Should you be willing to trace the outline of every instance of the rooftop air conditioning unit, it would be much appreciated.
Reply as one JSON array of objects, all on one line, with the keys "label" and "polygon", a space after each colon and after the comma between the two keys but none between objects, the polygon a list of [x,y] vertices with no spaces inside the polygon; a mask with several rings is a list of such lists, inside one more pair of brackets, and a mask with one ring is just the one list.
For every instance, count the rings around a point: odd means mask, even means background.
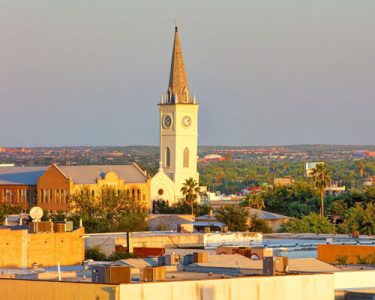
[{"label": "rooftop air conditioning unit", "polygon": [[164,281],[165,279],[165,267],[163,266],[160,266],[156,267],[145,267],[143,270],[143,272],[142,277],[143,281],[147,282],[160,281]]}]

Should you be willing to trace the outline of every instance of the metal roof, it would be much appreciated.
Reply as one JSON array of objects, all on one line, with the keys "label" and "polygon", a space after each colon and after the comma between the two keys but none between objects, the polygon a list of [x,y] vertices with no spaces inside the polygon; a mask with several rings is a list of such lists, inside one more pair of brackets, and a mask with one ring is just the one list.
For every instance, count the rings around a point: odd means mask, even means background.
[{"label": "metal roof", "polygon": [[78,166],[57,166],[62,172],[66,177],[70,177],[74,183],[79,184],[93,184],[97,183],[97,178],[104,178],[106,173],[111,171],[117,174],[118,177],[125,180],[126,183],[137,183],[146,182],[148,177],[146,173],[135,164],[129,165],[100,165]]},{"label": "metal roof", "polygon": [[268,220],[289,219],[290,217],[283,215],[270,212],[262,210],[251,208],[247,208],[251,216],[255,214],[259,219]]},{"label": "metal roof", "polygon": [[47,167],[43,166],[44,167],[0,167],[0,185],[37,185],[38,178],[44,173]]}]

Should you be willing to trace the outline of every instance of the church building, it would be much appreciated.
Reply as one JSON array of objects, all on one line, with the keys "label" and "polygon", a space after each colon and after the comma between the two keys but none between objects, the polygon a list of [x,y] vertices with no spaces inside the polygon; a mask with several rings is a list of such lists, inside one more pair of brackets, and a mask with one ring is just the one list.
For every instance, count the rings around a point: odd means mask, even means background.
[{"label": "church building", "polygon": [[199,184],[199,174],[197,170],[198,109],[195,96],[190,93],[177,26],[176,25],[175,31],[171,65],[168,89],[165,98],[163,94],[159,105],[160,119],[159,123],[160,133],[160,167],[158,173],[151,179],[151,201],[164,200],[170,205],[178,201],[184,197],[181,191],[183,184],[187,179],[192,178]]}]

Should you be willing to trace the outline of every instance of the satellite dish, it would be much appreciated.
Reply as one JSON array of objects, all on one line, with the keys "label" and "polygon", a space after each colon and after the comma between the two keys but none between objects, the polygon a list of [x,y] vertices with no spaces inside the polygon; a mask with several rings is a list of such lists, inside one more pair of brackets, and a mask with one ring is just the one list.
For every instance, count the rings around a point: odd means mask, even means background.
[{"label": "satellite dish", "polygon": [[42,218],[43,214],[43,212],[42,208],[38,207],[39,206],[35,206],[30,209],[30,213],[29,213],[31,218],[32,218],[34,222],[38,221]]}]

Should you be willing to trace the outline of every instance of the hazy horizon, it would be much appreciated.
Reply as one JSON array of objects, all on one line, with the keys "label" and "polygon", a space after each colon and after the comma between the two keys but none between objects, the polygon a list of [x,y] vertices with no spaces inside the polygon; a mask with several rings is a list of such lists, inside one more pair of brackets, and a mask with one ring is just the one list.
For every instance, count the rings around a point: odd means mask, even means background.
[{"label": "hazy horizon", "polygon": [[245,146],[328,145],[375,145],[374,126],[375,96],[375,0],[294,0],[214,1],[180,0],[131,1],[68,0],[59,2],[42,0],[0,0],[0,35],[2,39],[0,54],[0,100],[1,106],[0,129],[0,147],[33,146],[49,147],[75,145],[101,146],[118,145],[158,145],[159,136],[157,103],[167,88],[173,39],[173,20],[177,17],[182,46],[191,92],[195,92],[200,105],[199,120],[199,145]]},{"label": "hazy horizon", "polygon": [[[209,145],[199,144],[198,147],[226,147],[231,148],[235,147],[237,148],[244,147],[242,148],[250,147],[248,148],[259,147],[299,147],[305,147],[303,146],[312,147],[322,146],[343,147],[375,147],[375,144],[289,144],[281,145],[283,144],[277,145]],[[7,148],[65,148],[86,147],[96,147],[100,148],[111,147],[159,147],[159,145],[143,144],[121,145],[114,145],[107,144],[105,145],[62,145],[48,146],[44,145],[36,146],[10,146],[2,145],[2,147]]]}]

